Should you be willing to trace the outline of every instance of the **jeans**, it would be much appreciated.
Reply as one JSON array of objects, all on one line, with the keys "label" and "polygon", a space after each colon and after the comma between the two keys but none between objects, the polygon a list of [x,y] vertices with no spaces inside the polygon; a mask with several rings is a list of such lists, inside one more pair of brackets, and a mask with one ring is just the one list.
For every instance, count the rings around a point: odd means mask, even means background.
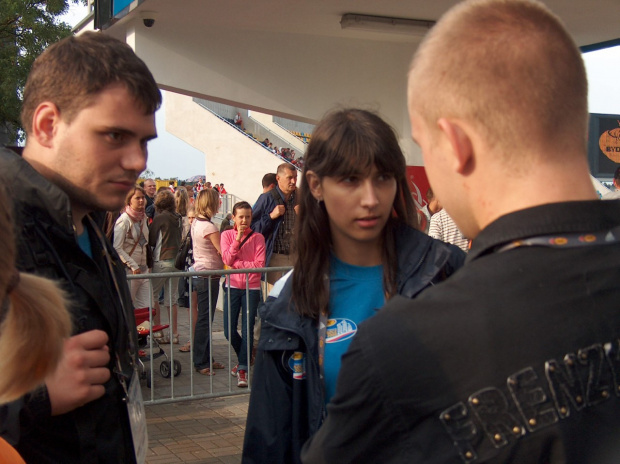
[{"label": "jeans", "polygon": [[[212,360],[209,340],[210,336],[210,325],[213,320],[219,293],[219,278],[212,278],[194,277],[193,288],[197,291],[198,315],[195,328],[193,348],[194,366],[198,370],[210,367],[210,360]],[[209,298],[209,288],[212,292]]]},{"label": "jeans", "polygon": [[[225,281],[222,287],[224,292],[224,333],[226,337],[230,342],[238,358],[239,365],[238,370],[243,370],[248,371],[248,345],[251,354],[253,346],[253,331],[257,309],[260,299],[260,290],[249,290],[249,298],[247,298],[245,289],[227,288]],[[242,332],[240,336],[237,329],[240,311],[242,315]],[[229,338],[228,316],[229,302],[230,301],[230,310],[231,334]],[[249,334],[250,338],[248,343],[248,321],[249,323]],[[230,299],[227,292],[230,291]]]}]

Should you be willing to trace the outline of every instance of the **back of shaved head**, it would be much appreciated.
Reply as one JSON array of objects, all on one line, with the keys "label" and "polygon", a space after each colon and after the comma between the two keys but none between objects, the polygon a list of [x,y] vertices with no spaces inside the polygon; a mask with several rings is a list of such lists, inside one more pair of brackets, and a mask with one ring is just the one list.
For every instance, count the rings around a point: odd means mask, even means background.
[{"label": "back of shaved head", "polygon": [[490,146],[505,156],[507,161],[521,164],[524,160],[515,160],[511,154],[552,149],[548,156],[559,156],[567,149],[585,155],[588,117],[586,72],[580,52],[559,19],[539,2],[527,0],[469,0],[461,3],[452,9],[435,25],[416,52],[410,68],[408,97],[409,109],[423,118],[432,130],[436,127],[437,120],[443,117],[461,119],[477,126]]}]

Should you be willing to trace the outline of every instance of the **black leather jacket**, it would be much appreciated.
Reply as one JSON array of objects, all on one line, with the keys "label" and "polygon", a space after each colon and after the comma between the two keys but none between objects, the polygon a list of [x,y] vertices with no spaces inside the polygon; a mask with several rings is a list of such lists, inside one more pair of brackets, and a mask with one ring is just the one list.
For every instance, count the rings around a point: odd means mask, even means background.
[{"label": "black leather jacket", "polygon": [[[294,309],[291,300],[292,281],[288,279],[276,299],[271,295],[259,309],[262,327],[255,367],[243,451],[242,463],[300,463],[300,451],[303,444],[320,426],[325,415],[322,383],[319,378],[317,329],[315,321],[299,315]],[[427,287],[444,280],[464,264],[465,254],[456,247],[433,239],[418,231],[406,226],[400,226],[396,231],[396,248],[398,252],[398,294],[408,298],[414,298]],[[297,351],[305,353],[305,380],[295,382],[288,362],[292,354]]]},{"label": "black leather jacket", "polygon": [[[60,282],[70,296],[70,308],[75,334],[95,329],[105,330],[109,337],[111,379],[106,383],[104,396],[69,413],[52,417],[49,397],[44,387],[0,409],[0,431],[2,436],[13,444],[27,462],[50,463],[134,463],[135,459],[124,391],[120,381],[122,377],[131,378],[134,368],[137,344],[133,308],[123,265],[114,249],[101,232],[95,218],[89,216],[83,221],[90,237],[93,259],[89,258],[80,248],[76,241],[68,197],[62,190],[45,179],[20,157],[5,149],[0,149],[0,174],[13,202],[16,237],[18,246],[17,269],[54,279]],[[118,359],[122,375],[116,368]]]}]

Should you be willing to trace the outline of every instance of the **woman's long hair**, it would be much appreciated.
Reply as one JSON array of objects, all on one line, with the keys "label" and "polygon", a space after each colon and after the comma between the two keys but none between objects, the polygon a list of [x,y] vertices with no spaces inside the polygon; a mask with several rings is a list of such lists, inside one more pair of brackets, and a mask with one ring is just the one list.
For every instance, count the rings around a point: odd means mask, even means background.
[{"label": "woman's long hair", "polygon": [[61,358],[65,338],[69,337],[71,329],[71,322],[67,309],[67,302],[64,294],[55,282],[30,274],[18,273],[15,267],[16,249],[9,203],[4,191],[0,188],[0,241],[4,244],[0,258],[0,296],[2,300],[0,314],[0,364],[2,371],[0,378],[0,403],[13,401],[43,383],[46,376],[54,371]]},{"label": "woman's long hair", "polygon": [[175,195],[176,212],[183,217],[187,217],[187,210],[189,203],[189,197],[187,191],[184,187],[179,187],[175,192],[174,197]]},{"label": "woman's long hair", "polygon": [[296,311],[305,316],[318,319],[321,312],[327,310],[329,301],[328,287],[325,280],[329,273],[332,240],[328,215],[323,203],[318,203],[311,193],[306,180],[306,172],[312,170],[321,180],[326,176],[340,178],[352,175],[367,175],[375,165],[380,172],[393,175],[398,185],[393,206],[393,213],[383,230],[383,284],[388,299],[396,293],[397,257],[393,231],[397,224],[401,222],[417,228],[417,217],[406,179],[406,162],[393,129],[377,115],[366,110],[356,109],[343,109],[330,113],[322,119],[316,127],[304,158],[305,162],[298,195],[299,210],[295,226],[295,241],[297,249],[297,256],[292,277],[292,293]]},{"label": "woman's long hair", "polygon": [[207,188],[200,191],[198,195],[194,204],[194,208],[197,215],[205,218],[210,220],[217,212],[219,208],[219,193],[215,189]]}]

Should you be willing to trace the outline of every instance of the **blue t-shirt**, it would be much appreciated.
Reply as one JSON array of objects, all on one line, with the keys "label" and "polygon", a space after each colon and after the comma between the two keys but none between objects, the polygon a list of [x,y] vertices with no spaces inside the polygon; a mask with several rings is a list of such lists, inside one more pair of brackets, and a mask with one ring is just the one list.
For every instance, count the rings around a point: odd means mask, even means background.
[{"label": "blue t-shirt", "polygon": [[83,234],[81,234],[77,236],[77,240],[78,244],[84,253],[88,255],[91,259],[92,257],[92,251],[89,234],[88,230],[85,226],[82,233]]},{"label": "blue t-shirt", "polygon": [[327,327],[324,362],[325,402],[327,404],[335,392],[337,379],[341,364],[341,357],[346,352],[353,337],[357,331],[358,324],[372,316],[384,305],[385,301],[383,285],[383,265],[365,267],[355,266],[343,262],[332,255],[331,262],[329,312]]}]

